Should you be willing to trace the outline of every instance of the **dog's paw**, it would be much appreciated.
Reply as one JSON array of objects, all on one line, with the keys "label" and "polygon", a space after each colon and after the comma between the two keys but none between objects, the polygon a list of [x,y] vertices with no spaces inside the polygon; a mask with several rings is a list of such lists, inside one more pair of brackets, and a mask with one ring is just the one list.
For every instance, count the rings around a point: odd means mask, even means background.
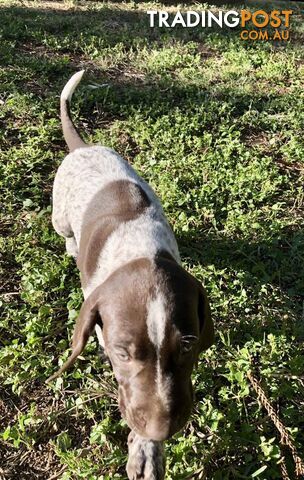
[{"label": "dog's paw", "polygon": [[128,438],[128,444],[129,454],[127,466],[127,472],[129,480],[163,480],[165,476],[165,458],[163,446],[163,443],[145,439],[139,436],[133,431],[131,431]]}]

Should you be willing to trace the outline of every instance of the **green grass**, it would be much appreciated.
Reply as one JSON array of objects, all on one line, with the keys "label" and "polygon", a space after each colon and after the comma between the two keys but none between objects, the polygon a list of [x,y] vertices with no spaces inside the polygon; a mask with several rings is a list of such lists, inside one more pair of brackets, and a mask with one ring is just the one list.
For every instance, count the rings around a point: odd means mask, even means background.
[{"label": "green grass", "polygon": [[[88,140],[111,146],[128,159],[159,195],[178,239],[184,266],[206,284],[216,328],[216,344],[203,356],[193,377],[197,398],[193,415],[185,430],[166,443],[167,479],[249,479],[261,468],[255,479],[282,479],[279,463],[282,455],[278,433],[251,388],[245,373],[251,368],[289,431],[303,459],[304,431],[304,316],[304,236],[303,229],[304,89],[303,12],[293,16],[290,44],[240,41],[237,31],[190,29],[150,29],[145,11],[149,8],[178,8],[149,3],[10,2],[0,1],[0,42],[1,241],[0,400],[0,474],[3,478],[38,479],[98,479],[125,478],[127,425],[121,420],[116,402],[115,383],[110,368],[98,361],[96,341],[93,337],[79,363],[53,385],[46,386],[44,381],[67,356],[73,325],[82,301],[79,276],[73,261],[65,255],[64,242],[53,230],[50,219],[51,190],[54,175],[66,152],[58,116],[59,93],[68,77],[79,68],[87,68],[86,78],[75,96],[73,111],[78,125]],[[289,451],[284,452],[292,478],[293,464]],[[94,83],[108,85],[94,90],[87,85]],[[196,9],[209,7],[196,4]]]}]

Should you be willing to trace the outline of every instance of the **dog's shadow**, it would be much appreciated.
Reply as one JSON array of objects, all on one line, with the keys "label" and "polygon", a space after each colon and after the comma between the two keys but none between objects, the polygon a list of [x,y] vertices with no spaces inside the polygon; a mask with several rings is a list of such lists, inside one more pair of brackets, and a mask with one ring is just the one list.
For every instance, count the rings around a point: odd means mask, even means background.
[{"label": "dog's shadow", "polygon": [[[200,265],[208,269],[208,265],[214,267],[220,288],[224,295],[232,289],[233,282],[239,278],[237,273],[241,272],[240,289],[245,289],[250,307],[250,314],[244,313],[244,322],[240,321],[234,324],[229,320],[229,324],[221,323],[220,308],[215,310],[222,328],[231,330],[240,347],[248,340],[248,335],[244,335],[244,323],[251,322],[247,326],[250,337],[256,341],[260,341],[269,333],[277,333],[286,329],[296,335],[297,341],[301,342],[304,338],[304,327],[302,319],[303,307],[304,275],[304,231],[300,228],[291,227],[286,229],[274,238],[262,241],[251,241],[247,238],[232,239],[221,235],[215,237],[195,230],[184,232],[178,236],[181,254],[187,264]],[[260,307],[259,302],[262,297],[268,297],[267,305],[277,306],[278,316],[268,315],[260,326],[254,324],[254,314],[258,312]],[[208,291],[208,280],[205,285]],[[222,277],[220,272],[225,272]],[[242,306],[238,311],[242,312]]]}]

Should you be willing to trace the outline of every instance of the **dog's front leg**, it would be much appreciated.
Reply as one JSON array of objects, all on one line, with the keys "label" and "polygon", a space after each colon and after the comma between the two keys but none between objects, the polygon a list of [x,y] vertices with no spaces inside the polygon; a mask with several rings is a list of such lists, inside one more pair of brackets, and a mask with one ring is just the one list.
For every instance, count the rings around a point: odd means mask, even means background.
[{"label": "dog's front leg", "polygon": [[76,261],[78,254],[78,247],[75,239],[74,236],[72,237],[67,237],[66,240],[66,251],[68,255],[72,256]]},{"label": "dog's front leg", "polygon": [[151,440],[148,440],[138,435],[133,431],[131,431],[128,437],[128,451],[129,453],[127,467],[127,472],[129,480],[136,480],[140,479],[145,480],[163,480],[165,477],[165,458],[163,442],[159,442]]}]

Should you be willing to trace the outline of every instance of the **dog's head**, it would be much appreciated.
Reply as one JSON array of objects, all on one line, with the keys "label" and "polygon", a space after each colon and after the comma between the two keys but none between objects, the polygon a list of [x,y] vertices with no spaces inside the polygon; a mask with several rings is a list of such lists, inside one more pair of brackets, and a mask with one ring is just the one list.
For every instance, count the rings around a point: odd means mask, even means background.
[{"label": "dog's head", "polygon": [[160,255],[153,263],[147,259],[138,259],[127,264],[115,272],[84,301],[77,321],[73,339],[73,353],[61,372],[72,363],[82,351],[97,322],[102,328],[106,354],[110,359],[119,387],[119,403],[120,409],[130,428],[143,437],[158,441],[166,439],[182,428],[190,415],[193,401],[191,374],[201,351],[209,347],[213,341],[213,329],[208,301],[204,290],[200,283],[169,257]]}]

